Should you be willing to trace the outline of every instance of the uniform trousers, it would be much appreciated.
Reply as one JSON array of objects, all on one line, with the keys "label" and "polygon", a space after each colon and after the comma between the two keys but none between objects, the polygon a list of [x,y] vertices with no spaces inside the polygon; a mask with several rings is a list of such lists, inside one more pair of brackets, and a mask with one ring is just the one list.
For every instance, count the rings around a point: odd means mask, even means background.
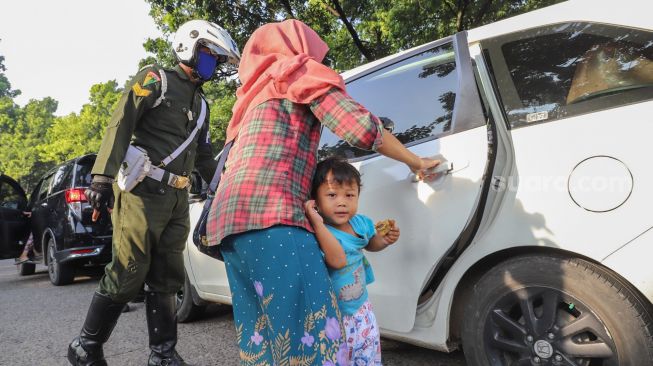
[{"label": "uniform trousers", "polygon": [[231,291],[237,339],[240,349],[241,365],[339,365],[338,359],[346,362],[347,354],[336,296],[333,290],[323,258],[314,235],[300,227],[278,225],[267,229],[250,231],[229,236],[221,241],[221,250],[224,257]]},{"label": "uniform trousers", "polygon": [[185,278],[183,258],[182,254],[188,237],[190,225],[189,218],[188,191],[176,189],[162,184],[150,178],[146,178],[130,192],[121,191],[114,183],[114,193],[115,201],[112,216],[113,227],[112,260],[105,268],[105,273],[99,284],[98,292],[107,295],[115,302],[127,302],[132,300],[142,288],[145,281],[150,292],[175,293],[183,286]]}]

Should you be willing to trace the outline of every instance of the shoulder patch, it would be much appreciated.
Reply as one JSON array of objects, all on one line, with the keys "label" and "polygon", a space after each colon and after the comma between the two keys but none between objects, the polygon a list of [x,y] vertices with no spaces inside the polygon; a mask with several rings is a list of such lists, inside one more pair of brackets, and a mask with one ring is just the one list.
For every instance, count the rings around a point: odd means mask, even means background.
[{"label": "shoulder patch", "polygon": [[161,79],[159,75],[158,75],[153,71],[149,71],[146,75],[144,79],[143,84],[144,87],[161,81]]},{"label": "shoulder patch", "polygon": [[138,82],[133,85],[132,89],[136,95],[142,97],[146,97],[150,95],[152,91],[145,89],[144,90]]}]

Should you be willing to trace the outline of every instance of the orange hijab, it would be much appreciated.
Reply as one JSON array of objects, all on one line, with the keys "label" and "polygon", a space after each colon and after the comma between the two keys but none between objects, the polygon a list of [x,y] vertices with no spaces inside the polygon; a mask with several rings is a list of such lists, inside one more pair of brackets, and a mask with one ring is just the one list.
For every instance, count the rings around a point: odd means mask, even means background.
[{"label": "orange hijab", "polygon": [[242,85],[236,92],[237,100],[233,108],[233,114],[227,129],[227,142],[232,141],[237,136],[243,116],[251,109],[268,100],[275,99],[287,99],[295,103],[307,104],[335,87],[345,90],[344,82],[339,74],[321,63],[329,48],[314,30],[298,20],[287,20],[282,22],[263,25],[254,32],[244,47],[238,71]]}]

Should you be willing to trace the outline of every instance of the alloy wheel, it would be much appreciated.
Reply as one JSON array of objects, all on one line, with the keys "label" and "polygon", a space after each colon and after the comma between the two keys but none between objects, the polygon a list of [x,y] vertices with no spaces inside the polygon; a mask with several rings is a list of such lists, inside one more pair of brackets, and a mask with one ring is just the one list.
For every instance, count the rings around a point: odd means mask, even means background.
[{"label": "alloy wheel", "polygon": [[508,293],[495,302],[486,321],[484,329],[485,350],[492,365],[529,365],[602,366],[617,366],[619,359],[616,346],[604,323],[584,304],[558,289],[543,287],[528,287]]}]

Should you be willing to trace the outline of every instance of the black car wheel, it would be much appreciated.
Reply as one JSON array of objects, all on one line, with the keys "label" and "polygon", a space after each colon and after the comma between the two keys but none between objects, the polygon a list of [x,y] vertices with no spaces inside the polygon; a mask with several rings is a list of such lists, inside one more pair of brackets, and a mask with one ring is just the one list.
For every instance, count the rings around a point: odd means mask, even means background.
[{"label": "black car wheel", "polygon": [[649,303],[639,297],[638,293],[612,273],[592,263],[583,260],[541,256],[524,256],[509,260],[498,265],[485,274],[475,285],[470,301],[466,304],[462,335],[465,356],[469,365],[511,366],[516,365],[633,366],[649,364],[653,358],[653,311]]},{"label": "black car wheel", "polygon": [[20,263],[22,264],[18,265],[18,269],[19,275],[24,276],[31,275],[35,273],[35,269],[36,265],[33,263]]},{"label": "black car wheel", "polygon": [[206,306],[204,305],[197,305],[194,303],[191,291],[191,285],[187,274],[185,274],[185,282],[183,288],[177,292],[176,299],[177,317],[177,321],[181,323],[189,322],[195,319],[204,313]]},{"label": "black car wheel", "polygon": [[47,246],[48,272],[51,283],[57,286],[61,286],[69,284],[73,282],[75,273],[74,268],[68,265],[62,264],[58,262],[55,255],[56,249],[55,242],[53,238],[49,238]]}]

